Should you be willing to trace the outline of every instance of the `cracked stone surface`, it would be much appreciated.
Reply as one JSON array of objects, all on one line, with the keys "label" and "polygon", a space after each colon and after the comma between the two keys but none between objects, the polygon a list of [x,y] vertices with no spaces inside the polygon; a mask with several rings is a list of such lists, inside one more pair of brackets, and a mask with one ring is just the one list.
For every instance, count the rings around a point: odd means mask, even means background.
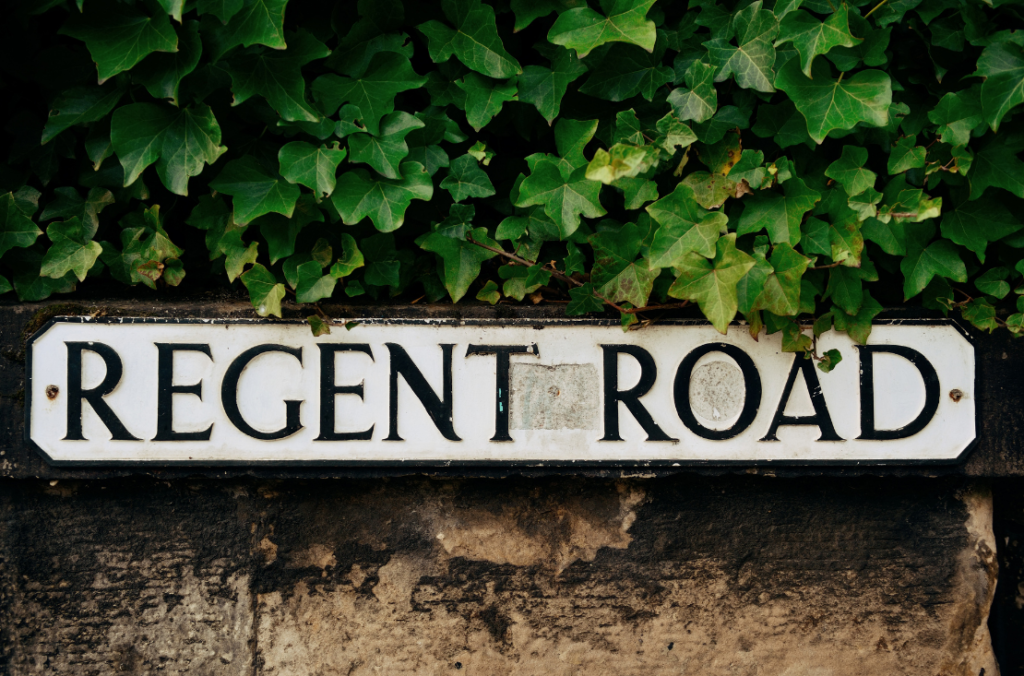
[{"label": "cracked stone surface", "polygon": [[985,486],[958,479],[776,479],[760,476],[689,476],[657,479],[408,479],[247,481],[121,479],[95,482],[0,481],[0,674],[129,674],[262,675],[479,674],[620,676],[773,674],[831,676],[862,674],[998,674],[986,625],[997,574],[991,494]]}]

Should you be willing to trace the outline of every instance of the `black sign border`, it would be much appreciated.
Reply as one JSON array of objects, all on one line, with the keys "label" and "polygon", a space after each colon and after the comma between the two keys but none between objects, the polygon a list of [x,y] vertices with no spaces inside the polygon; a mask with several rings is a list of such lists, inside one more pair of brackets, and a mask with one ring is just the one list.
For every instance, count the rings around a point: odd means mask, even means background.
[{"label": "black sign border", "polygon": [[[98,317],[76,315],[52,317],[26,341],[26,383],[24,439],[50,466],[58,468],[215,468],[219,467],[286,468],[405,468],[433,470],[456,468],[542,469],[563,470],[569,468],[644,468],[671,469],[729,467],[759,468],[878,467],[952,466],[962,464],[979,442],[982,402],[976,397],[978,364],[975,360],[974,404],[975,408],[975,437],[957,457],[948,459],[908,460],[700,460],[518,460],[506,461],[484,460],[304,460],[144,461],[106,461],[98,460],[76,461],[59,461],[52,458],[31,437],[32,363],[34,342],[56,324],[169,324],[234,325],[308,325],[303,319],[239,318]],[[347,321],[377,325],[478,326],[498,327],[505,326],[544,328],[551,326],[620,327],[620,322],[614,319],[488,318],[381,318],[365,317]],[[977,353],[977,341],[963,326],[951,318],[900,318],[876,320],[873,325],[951,326],[967,340]],[[663,319],[658,325],[683,326],[709,326],[711,322],[695,319]],[[731,322],[730,327],[746,327],[738,322]]]}]

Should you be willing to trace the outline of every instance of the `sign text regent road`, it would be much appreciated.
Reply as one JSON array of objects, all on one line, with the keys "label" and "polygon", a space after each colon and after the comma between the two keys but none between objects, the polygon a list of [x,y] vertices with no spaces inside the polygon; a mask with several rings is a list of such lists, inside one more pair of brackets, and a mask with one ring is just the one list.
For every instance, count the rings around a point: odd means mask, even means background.
[{"label": "sign text regent road", "polygon": [[906,463],[955,461],[975,440],[975,352],[965,335],[950,322],[905,322],[877,324],[867,346],[856,346],[843,334],[829,333],[819,341],[819,351],[837,347],[845,358],[832,373],[820,373],[808,359],[782,352],[778,334],[755,341],[736,327],[724,337],[706,324],[676,321],[625,333],[616,325],[592,320],[506,322],[435,320],[362,320],[354,329],[314,338],[305,324],[257,321],[63,318],[55,320],[29,341],[28,436],[54,464],[478,463],[557,464],[599,462],[634,464],[740,463]]}]

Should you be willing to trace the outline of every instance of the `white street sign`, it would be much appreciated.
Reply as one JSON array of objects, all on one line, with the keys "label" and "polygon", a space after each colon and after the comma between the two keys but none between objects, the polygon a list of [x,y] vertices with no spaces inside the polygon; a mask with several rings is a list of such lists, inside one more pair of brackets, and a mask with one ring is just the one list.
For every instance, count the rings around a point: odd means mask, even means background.
[{"label": "white street sign", "polygon": [[905,321],[875,325],[867,347],[858,347],[844,334],[829,332],[818,341],[818,352],[837,347],[844,359],[832,373],[822,373],[809,361],[781,351],[780,333],[753,341],[743,327],[733,326],[725,337],[703,322],[668,322],[625,333],[616,324],[590,320],[361,320],[350,332],[339,326],[329,335],[313,338],[306,324],[274,321],[67,318],[55,320],[29,341],[28,436],[53,464],[444,464],[502,463],[548,465],[602,462],[628,465],[878,463],[955,462],[975,441],[975,350],[962,331],[950,322]]}]

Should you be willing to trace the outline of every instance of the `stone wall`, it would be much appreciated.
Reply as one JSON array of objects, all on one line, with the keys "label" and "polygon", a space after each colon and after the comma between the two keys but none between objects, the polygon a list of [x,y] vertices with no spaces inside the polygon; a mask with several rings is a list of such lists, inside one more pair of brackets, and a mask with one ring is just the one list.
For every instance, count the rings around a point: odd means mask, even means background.
[{"label": "stone wall", "polygon": [[260,481],[114,479],[105,481],[7,481],[0,484],[0,626],[3,632],[0,674],[362,675],[370,674],[665,675],[997,674],[987,621],[997,575],[991,489],[961,478],[774,478],[760,475],[707,477],[690,474],[658,479],[433,479],[422,477],[364,480]]}]

